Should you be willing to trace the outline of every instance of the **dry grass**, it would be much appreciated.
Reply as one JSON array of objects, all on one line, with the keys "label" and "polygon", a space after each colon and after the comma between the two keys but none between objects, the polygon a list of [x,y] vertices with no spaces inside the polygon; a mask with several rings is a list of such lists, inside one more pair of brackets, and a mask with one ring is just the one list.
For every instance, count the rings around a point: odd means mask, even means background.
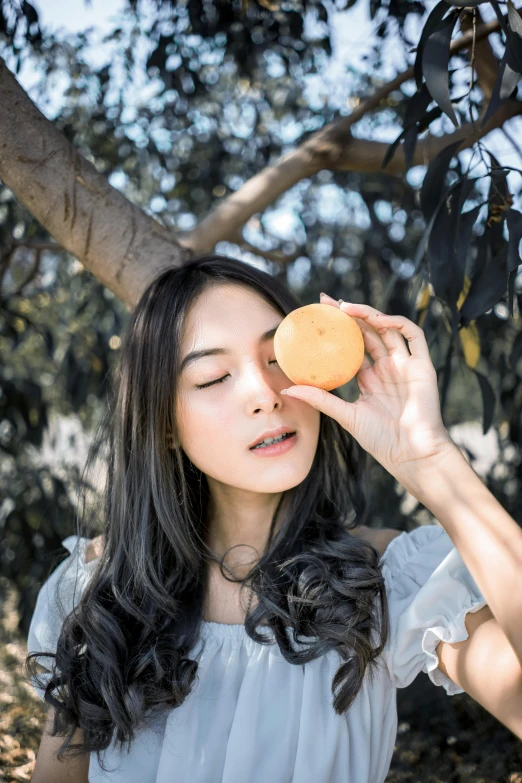
[{"label": "dry grass", "polygon": [[0,606],[2,610],[0,618],[0,781],[30,781],[40,740],[44,719],[43,705],[31,686],[22,678],[21,666],[26,656],[26,646],[24,638],[17,632],[18,616],[16,611],[17,597],[16,591],[11,590],[3,577],[0,581]]}]

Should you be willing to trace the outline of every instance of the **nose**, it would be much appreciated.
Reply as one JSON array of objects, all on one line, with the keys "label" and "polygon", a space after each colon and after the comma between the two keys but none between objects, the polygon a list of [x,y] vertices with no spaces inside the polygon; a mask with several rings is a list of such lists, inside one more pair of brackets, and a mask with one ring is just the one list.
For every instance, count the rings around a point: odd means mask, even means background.
[{"label": "nose", "polygon": [[263,409],[264,410],[271,410],[275,407],[281,407],[283,402],[283,397],[280,393],[281,389],[286,388],[289,382],[285,375],[278,369],[277,365],[271,365],[266,367],[254,361],[251,361],[246,372],[245,381],[245,393],[248,397],[253,410]]}]

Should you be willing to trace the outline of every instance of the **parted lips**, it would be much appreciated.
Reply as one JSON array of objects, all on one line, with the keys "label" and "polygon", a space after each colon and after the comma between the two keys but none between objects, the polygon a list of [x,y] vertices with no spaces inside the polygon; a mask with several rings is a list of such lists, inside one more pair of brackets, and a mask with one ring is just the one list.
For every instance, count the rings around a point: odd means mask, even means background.
[{"label": "parted lips", "polygon": [[280,324],[274,336],[274,350],[279,366],[294,384],[314,386],[329,391],[346,383],[354,377],[360,368],[364,358],[364,339],[360,328],[354,318],[337,308],[326,304],[311,304],[296,309],[287,315]]}]

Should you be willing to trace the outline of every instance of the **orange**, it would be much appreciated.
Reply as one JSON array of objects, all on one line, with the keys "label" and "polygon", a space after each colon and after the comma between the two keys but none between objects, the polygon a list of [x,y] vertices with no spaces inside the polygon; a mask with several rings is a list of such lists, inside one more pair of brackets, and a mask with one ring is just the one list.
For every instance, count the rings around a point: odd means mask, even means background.
[{"label": "orange", "polygon": [[336,307],[324,304],[311,304],[296,309],[287,315],[280,324],[274,336],[274,350],[279,366],[294,384],[314,386],[329,391],[349,382],[359,370],[364,358],[364,341],[361,329],[354,318]]}]

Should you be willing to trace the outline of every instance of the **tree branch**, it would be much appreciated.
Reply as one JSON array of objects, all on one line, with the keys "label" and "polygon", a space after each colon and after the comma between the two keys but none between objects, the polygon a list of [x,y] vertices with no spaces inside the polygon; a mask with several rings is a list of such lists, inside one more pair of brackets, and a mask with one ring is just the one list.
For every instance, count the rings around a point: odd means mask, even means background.
[{"label": "tree branch", "polygon": [[[252,178],[237,191],[221,201],[196,227],[177,236],[182,245],[193,252],[210,252],[219,241],[228,240],[237,233],[253,214],[262,212],[281,195],[302,179],[313,175],[322,169],[364,171],[376,171],[380,169],[383,155],[387,145],[381,143],[354,139],[351,134],[351,127],[370,112],[378,108],[383,100],[415,75],[411,67],[378,89],[358,106],[350,115],[327,125],[312,136],[297,149],[287,154]],[[500,27],[499,20],[494,20],[476,28],[476,41],[481,41]],[[470,30],[451,43],[451,52],[455,53],[469,47],[474,35]],[[362,149],[366,152],[365,161],[372,164],[370,169],[363,169],[359,164],[356,150]],[[398,165],[399,155],[394,165],[390,162],[389,173],[403,173],[405,169],[404,163]],[[417,154],[424,149],[421,144]]]},{"label": "tree branch", "polygon": [[26,285],[34,279],[40,270],[40,264],[42,251],[47,250],[55,251],[58,250],[65,250],[61,246],[54,242],[37,240],[12,240],[4,255],[0,255],[0,296],[2,292],[3,279],[15,255],[17,249],[23,248],[34,251],[34,260],[32,269],[27,277],[14,291],[10,292],[10,296],[16,296],[21,294]]},{"label": "tree branch", "polygon": [[306,252],[306,248],[302,247],[293,253],[287,254],[277,250],[262,250],[244,239],[240,231],[229,241],[236,243],[243,249],[265,259],[270,260],[283,265],[288,265],[295,261],[298,257]]},{"label": "tree branch", "polygon": [[[498,74],[499,62],[493,51],[488,37],[480,39],[477,38],[475,46],[474,69],[476,73],[478,83],[484,95],[485,101],[489,101]],[[472,35],[473,17],[473,12],[475,12],[477,21],[477,31],[483,27],[483,21],[480,12],[480,6],[472,9],[471,13],[466,13],[461,16],[461,28]]]},{"label": "tree branch", "polygon": [[272,166],[267,167],[248,181],[237,191],[226,198],[193,229],[177,235],[181,244],[195,253],[211,251],[218,242],[224,240],[233,241],[237,234],[252,215],[261,212],[281,194],[289,189],[298,181],[317,172],[312,153],[306,144],[281,158]]},{"label": "tree branch", "polygon": [[29,274],[26,278],[11,294],[11,296],[16,296],[21,295],[24,289],[37,275],[39,273],[40,267],[41,256],[42,250],[37,248],[35,251],[35,253],[33,265]]},{"label": "tree branch", "polygon": [[0,177],[18,199],[56,240],[61,245],[79,259],[91,273],[129,305],[136,303],[147,285],[161,268],[180,263],[189,253],[179,245],[175,234],[128,201],[121,193],[110,185],[105,177],[78,153],[66,138],[37,108],[0,58],[0,106],[9,107],[9,111],[0,111]]},{"label": "tree branch", "polygon": [[[444,147],[461,138],[463,142],[460,149],[471,147],[474,143],[495,128],[502,126],[508,119],[522,114],[522,101],[507,101],[490,119],[482,129],[476,125],[476,133],[471,123],[462,126],[454,132],[437,137],[429,135],[419,141],[414,154],[413,165],[427,165],[438,153]],[[342,156],[336,156],[335,162],[337,170],[364,172],[376,172],[380,170],[384,156],[389,145],[384,142],[378,142],[352,137]],[[405,173],[405,162],[403,154],[398,150],[384,171],[391,174]]]}]

